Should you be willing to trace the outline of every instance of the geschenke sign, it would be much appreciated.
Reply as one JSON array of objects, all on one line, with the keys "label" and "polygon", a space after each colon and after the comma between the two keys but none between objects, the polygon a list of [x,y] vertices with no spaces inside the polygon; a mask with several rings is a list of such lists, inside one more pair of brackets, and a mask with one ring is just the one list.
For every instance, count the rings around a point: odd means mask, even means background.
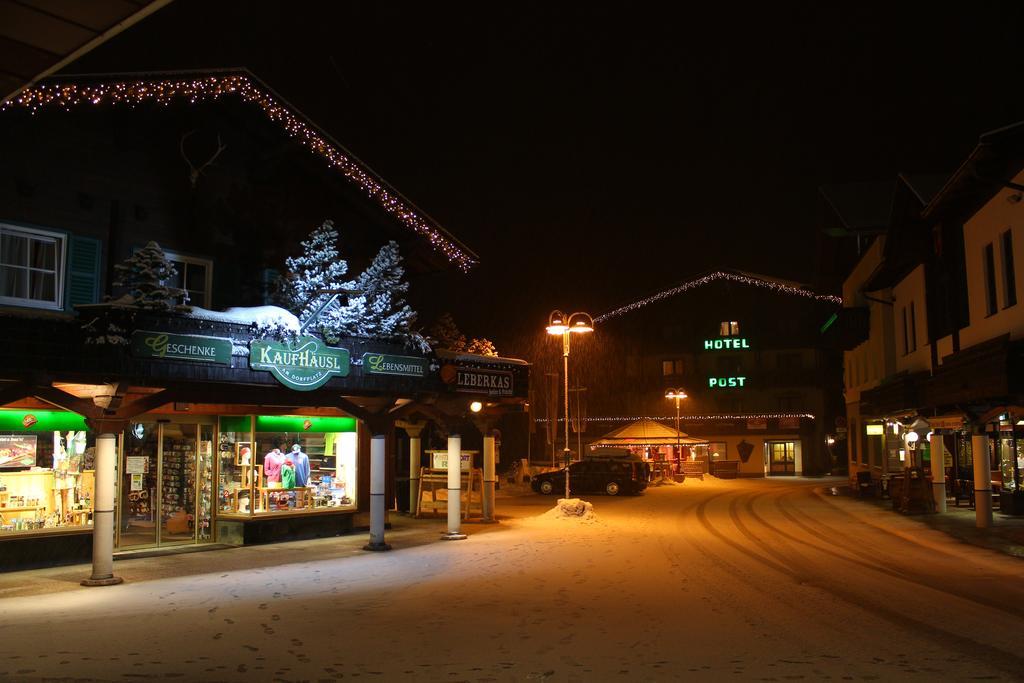
[{"label": "geschenke sign", "polygon": [[285,343],[274,341],[253,341],[250,347],[250,367],[254,370],[269,371],[280,382],[287,387],[299,391],[310,391],[323,385],[333,376],[345,376],[349,375],[350,359],[349,350],[328,346],[315,337],[303,336],[293,343]]},{"label": "geschenke sign", "polygon": [[371,374],[395,375],[421,378],[426,376],[428,366],[425,358],[373,353],[363,353],[362,357],[364,372]]},{"label": "geschenke sign", "polygon": [[735,377],[712,377],[708,378],[708,382],[709,388],[740,388],[745,386],[746,377],[742,376],[737,376]]},{"label": "geschenke sign", "polygon": [[704,350],[710,350],[735,349],[749,349],[750,347],[747,338],[736,338],[725,337],[721,338],[711,339],[704,340]]},{"label": "geschenke sign", "polygon": [[230,365],[232,346],[230,339],[195,335],[184,335],[138,330],[131,335],[131,346],[133,355],[140,358],[153,358],[202,362]]}]

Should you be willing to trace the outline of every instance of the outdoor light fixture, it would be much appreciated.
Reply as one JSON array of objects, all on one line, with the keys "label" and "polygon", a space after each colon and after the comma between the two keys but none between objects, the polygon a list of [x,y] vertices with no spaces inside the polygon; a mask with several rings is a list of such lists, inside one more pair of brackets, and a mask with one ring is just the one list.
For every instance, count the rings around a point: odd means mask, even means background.
[{"label": "outdoor light fixture", "polygon": [[571,333],[588,333],[594,331],[594,324],[592,316],[585,312],[576,312],[568,316],[559,310],[554,310],[549,315],[548,324],[546,328],[547,333],[556,336],[561,334],[563,342],[563,367],[564,389],[565,439],[564,455],[565,467],[565,499],[570,497],[569,469],[571,454],[569,446],[569,393],[568,370],[568,358],[570,350],[570,341]]},{"label": "outdoor light fixture", "polygon": [[677,442],[675,452],[677,466],[681,467],[681,443],[680,420],[680,400],[688,397],[683,388],[666,389],[665,398],[675,400],[676,417],[675,426],[677,434]]},{"label": "outdoor light fixture", "polygon": [[483,404],[478,401],[473,401],[469,406],[471,411],[475,413],[479,413],[483,408]]},{"label": "outdoor light fixture", "polygon": [[556,310],[551,312],[546,330],[548,334],[555,335],[562,335],[568,328],[566,321],[566,316],[560,311]]}]

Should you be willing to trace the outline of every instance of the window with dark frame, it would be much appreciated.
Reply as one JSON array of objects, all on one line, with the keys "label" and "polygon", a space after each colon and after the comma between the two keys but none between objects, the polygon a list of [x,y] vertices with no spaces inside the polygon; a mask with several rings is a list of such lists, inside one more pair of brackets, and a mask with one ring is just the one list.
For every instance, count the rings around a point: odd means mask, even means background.
[{"label": "window with dark frame", "polygon": [[907,309],[904,305],[901,309],[902,327],[903,355],[907,355],[909,351],[908,328]]},{"label": "window with dark frame", "polygon": [[1017,303],[1014,260],[1013,253],[1013,249],[1012,230],[1008,229],[1002,233],[1001,241],[1004,288],[1004,308],[1009,308]]},{"label": "window with dark frame", "polygon": [[986,311],[986,316],[994,315],[997,311],[996,277],[995,268],[994,247],[993,243],[988,243],[984,248],[983,262],[985,283]]},{"label": "window with dark frame", "polygon": [[910,327],[909,337],[910,341],[910,350],[911,352],[915,351],[917,347],[916,332],[916,314],[914,301],[910,301],[909,317]]}]

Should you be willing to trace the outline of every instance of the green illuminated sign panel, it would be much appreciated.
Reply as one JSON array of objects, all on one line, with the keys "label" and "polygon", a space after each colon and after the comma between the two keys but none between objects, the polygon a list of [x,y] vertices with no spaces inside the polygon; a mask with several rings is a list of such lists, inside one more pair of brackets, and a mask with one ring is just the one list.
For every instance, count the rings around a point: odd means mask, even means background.
[{"label": "green illuminated sign panel", "polygon": [[316,389],[325,384],[333,376],[345,376],[349,375],[350,355],[348,350],[328,346],[315,337],[303,336],[293,343],[285,343],[274,341],[253,341],[250,347],[250,367],[254,370],[268,371],[280,382],[287,387],[299,391],[307,391]]},{"label": "green illuminated sign panel", "polygon": [[364,371],[369,374],[378,374],[414,377],[426,377],[428,367],[426,358],[370,353],[364,353],[362,357]]},{"label": "green illuminated sign panel", "polygon": [[712,377],[708,378],[708,382],[709,388],[741,388],[745,386],[746,377],[742,376],[735,376],[733,377]]},{"label": "green illuminated sign panel", "polygon": [[230,365],[232,346],[230,339],[195,335],[184,335],[138,330],[132,334],[131,341],[132,353],[135,357],[168,360],[179,360]]},{"label": "green illuminated sign panel", "polygon": [[50,410],[0,410],[0,431],[70,431],[87,430],[85,419],[80,415],[70,412]]},{"label": "green illuminated sign panel", "polygon": [[257,432],[311,432],[316,433],[339,432],[357,432],[356,418],[335,416],[256,416],[255,425]]},{"label": "green illuminated sign panel", "polygon": [[704,350],[717,350],[730,349],[735,350],[751,348],[747,339],[745,338],[719,337],[719,338],[704,340]]}]

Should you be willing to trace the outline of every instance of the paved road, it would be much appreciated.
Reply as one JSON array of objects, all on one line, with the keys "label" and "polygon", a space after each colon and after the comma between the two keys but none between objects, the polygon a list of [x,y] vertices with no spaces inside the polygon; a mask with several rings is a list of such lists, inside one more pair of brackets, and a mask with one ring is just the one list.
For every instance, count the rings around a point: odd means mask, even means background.
[{"label": "paved road", "polygon": [[0,680],[127,680],[153,677],[191,681],[324,680],[351,679],[449,681],[838,680],[1024,680],[1024,562],[957,542],[912,520],[822,492],[822,481],[708,481],[652,489],[639,498],[593,497],[595,520],[556,519],[544,514],[554,500],[532,496],[501,499],[502,525],[468,526],[468,541],[436,542],[442,521],[396,519],[391,554],[360,553],[364,538],[347,538],[119,562],[116,567],[130,582],[110,589],[76,589],[81,567],[0,576]]}]

